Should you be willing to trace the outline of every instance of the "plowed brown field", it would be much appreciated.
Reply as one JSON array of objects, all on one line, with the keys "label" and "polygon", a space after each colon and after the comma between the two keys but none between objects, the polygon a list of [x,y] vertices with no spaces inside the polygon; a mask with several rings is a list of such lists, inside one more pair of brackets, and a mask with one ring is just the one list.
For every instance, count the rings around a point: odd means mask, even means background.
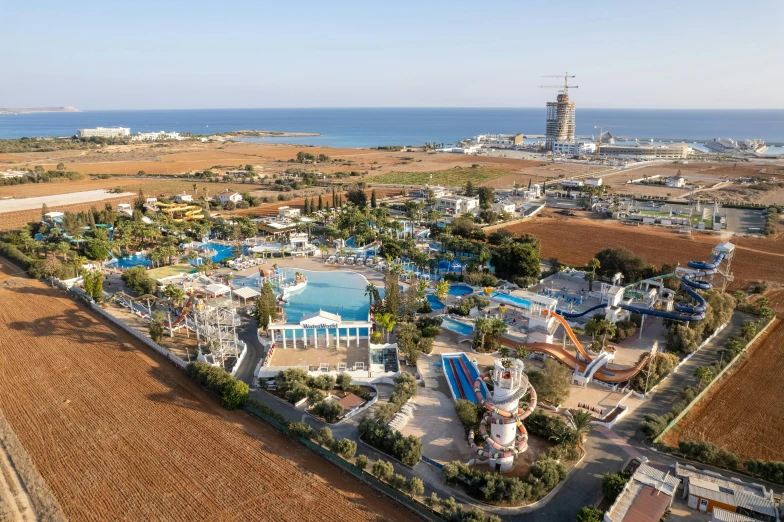
[{"label": "plowed brown field", "polygon": [[338,520],[342,521],[387,520],[413,520],[412,516],[266,425],[242,412],[230,413],[221,409],[214,400],[187,380],[181,372],[118,329],[108,325],[58,291],[19,275],[2,259],[0,273],[0,408],[40,473],[51,488],[69,520],[212,520]]},{"label": "plowed brown field", "polygon": [[666,435],[666,443],[677,446],[678,440],[695,441],[707,441],[737,454],[741,460],[758,459],[773,461],[784,461],[784,445],[781,440],[784,429],[784,416],[780,415],[784,402],[781,390],[781,377],[784,373],[784,321],[777,319],[777,324],[771,325],[768,331],[756,341],[735,368],[710,390],[709,394],[693,407],[677,426]]},{"label": "plowed brown field", "polygon": [[[680,263],[683,267],[689,260],[703,260],[709,255],[713,247],[724,239],[712,234],[696,234],[685,236],[671,230],[647,226],[630,227],[622,225],[615,221],[561,216],[548,213],[540,217],[508,227],[514,233],[533,233],[541,242],[541,256],[546,259],[554,257],[567,264],[582,265],[604,248],[624,247],[643,257],[650,263],[655,265]],[[736,249],[732,265],[735,281],[731,288],[738,288],[748,282],[763,280],[784,283],[784,270],[780,269],[784,261],[784,254],[776,252],[778,245],[777,240],[742,240]]]}]

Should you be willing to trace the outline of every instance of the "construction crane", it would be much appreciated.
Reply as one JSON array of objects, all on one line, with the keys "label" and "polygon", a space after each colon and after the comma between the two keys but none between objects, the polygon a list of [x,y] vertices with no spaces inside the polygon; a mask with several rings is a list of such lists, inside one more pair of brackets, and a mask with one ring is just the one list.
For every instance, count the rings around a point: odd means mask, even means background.
[{"label": "construction crane", "polygon": [[575,78],[575,75],[568,75],[568,71],[563,75],[546,75],[541,77],[546,78],[563,78],[564,81],[563,85],[540,85],[539,88],[556,88],[561,89],[561,93],[568,95],[568,88],[580,88],[575,85],[568,85],[568,80],[571,78]]},{"label": "construction crane", "polygon": [[598,156],[599,158],[601,149],[603,132],[603,126],[594,126],[594,130],[598,128],[600,130],[598,139],[596,143],[597,147],[597,158]]}]

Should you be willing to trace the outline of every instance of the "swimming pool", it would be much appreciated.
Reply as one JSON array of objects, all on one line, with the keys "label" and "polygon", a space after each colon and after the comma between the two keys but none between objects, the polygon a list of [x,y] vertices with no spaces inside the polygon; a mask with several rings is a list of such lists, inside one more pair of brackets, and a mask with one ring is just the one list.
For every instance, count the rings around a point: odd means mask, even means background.
[{"label": "swimming pool", "polygon": [[514,306],[529,308],[532,302],[515,296],[503,294],[498,292],[494,292],[489,296],[502,303]]},{"label": "swimming pool", "polygon": [[[203,252],[210,249],[215,250],[216,254],[211,257],[212,262],[217,263],[229,258],[234,258],[233,248],[231,245],[227,245],[211,242],[203,244],[201,248]],[[242,253],[247,255],[249,251],[249,246],[242,246]]]},{"label": "swimming pool", "polygon": [[470,335],[474,329],[472,325],[465,323],[461,321],[458,321],[446,316],[442,317],[442,327],[453,332],[463,335]]},{"label": "swimming pool", "polygon": [[142,266],[146,268],[151,266],[151,262],[147,256],[143,254],[134,254],[134,255],[122,258],[115,258],[109,261],[106,265],[115,266],[121,269],[126,269],[138,266]]},{"label": "swimming pool", "polygon": [[427,300],[431,306],[432,309],[437,311],[442,310],[446,305],[439,300],[436,294],[430,293],[426,295]]},{"label": "swimming pool", "polygon": [[472,294],[474,291],[472,287],[466,285],[460,284],[451,285],[448,293],[451,295],[462,296]]}]

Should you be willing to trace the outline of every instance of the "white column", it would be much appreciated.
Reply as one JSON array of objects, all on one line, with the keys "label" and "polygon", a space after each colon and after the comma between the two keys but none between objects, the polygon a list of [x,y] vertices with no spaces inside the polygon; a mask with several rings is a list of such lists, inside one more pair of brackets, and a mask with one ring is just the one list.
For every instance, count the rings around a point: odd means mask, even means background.
[{"label": "white column", "polygon": [[296,331],[294,328],[292,331],[293,343],[292,341],[293,348],[296,348]]},{"label": "white column", "polygon": [[318,348],[317,330],[315,327],[313,330],[313,334],[314,348]]},{"label": "white column", "polygon": [[325,328],[326,339],[326,343],[325,347],[328,348],[329,346],[329,333],[328,328]]},{"label": "white column", "polygon": [[358,326],[356,329],[356,346],[359,347],[360,345],[360,330]]},{"label": "white column", "polygon": [[307,348],[307,329],[303,329],[303,337],[304,347]]},{"label": "white column", "polygon": [[286,346],[286,330],[282,330],[283,343],[283,347],[285,350]]}]

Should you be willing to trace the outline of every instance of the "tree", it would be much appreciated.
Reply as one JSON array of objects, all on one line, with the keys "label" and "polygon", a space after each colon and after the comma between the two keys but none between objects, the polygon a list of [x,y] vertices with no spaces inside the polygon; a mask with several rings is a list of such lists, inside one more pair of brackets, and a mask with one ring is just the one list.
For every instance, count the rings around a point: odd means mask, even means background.
[{"label": "tree", "polygon": [[367,196],[364,190],[358,187],[354,187],[347,192],[347,201],[352,203],[361,209],[364,209],[367,205]]},{"label": "tree", "polygon": [[46,214],[50,212],[48,207],[45,202],[44,204],[43,202],[41,211],[42,217],[42,218],[46,216]]},{"label": "tree", "polygon": [[386,334],[386,342],[389,343],[389,335],[393,329],[396,323],[395,317],[390,313],[379,313],[375,315],[375,320],[378,326],[384,330]]},{"label": "tree", "polygon": [[494,201],[494,190],[490,187],[483,186],[478,189],[477,193],[479,201],[479,205],[481,209],[485,210],[489,209],[492,205]]},{"label": "tree", "polygon": [[752,321],[744,321],[741,325],[740,331],[743,338],[747,340],[751,340],[756,334],[757,329],[756,324]]},{"label": "tree", "polygon": [[314,440],[320,445],[330,447],[334,440],[331,428],[325,426],[317,432]]},{"label": "tree", "polygon": [[66,168],[66,166],[62,162],[57,164],[56,169],[59,172],[65,172]]},{"label": "tree", "polygon": [[170,284],[165,287],[163,292],[164,296],[170,299],[176,306],[178,306],[183,302],[185,294],[184,290],[180,287]]},{"label": "tree", "polygon": [[307,216],[308,214],[309,216],[311,212],[309,199],[305,197],[304,201],[304,205],[303,214]]},{"label": "tree", "polygon": [[592,258],[586,265],[589,271],[585,272],[585,278],[589,283],[589,291],[592,291],[592,286],[593,282],[597,280],[597,276],[596,271],[601,265],[598,259]]},{"label": "tree", "polygon": [[350,375],[346,373],[339,373],[336,378],[336,384],[338,388],[344,391],[348,390],[351,385],[352,379]]},{"label": "tree", "polygon": [[365,455],[361,454],[359,455],[358,455],[355,461],[355,464],[358,469],[362,471],[366,468],[368,463],[368,459]]},{"label": "tree", "polygon": [[435,293],[439,301],[443,302],[446,298],[449,292],[450,286],[450,282],[442,278],[435,286]]},{"label": "tree", "polygon": [[150,338],[155,342],[158,343],[161,341],[164,331],[163,325],[162,318],[158,317],[154,317],[150,324],[149,329]]},{"label": "tree", "polygon": [[376,190],[374,188],[371,193],[371,208],[377,208]]},{"label": "tree", "polygon": [[585,438],[592,428],[592,417],[590,413],[586,411],[577,409],[579,410],[570,410],[572,417],[575,431],[578,440],[581,445]]},{"label": "tree", "polygon": [[464,190],[465,196],[469,197],[473,197],[475,193],[473,185],[473,184],[470,180],[468,181],[467,181],[464,187]]},{"label": "tree", "polygon": [[624,277],[624,282],[631,283],[638,281],[647,277],[655,275],[656,269],[646,263],[644,259],[635,255],[630,249],[621,248],[609,248],[597,253],[595,258],[599,261],[600,265],[596,272],[600,275],[611,278],[618,272],[622,273]]},{"label": "tree", "polygon": [[515,353],[515,357],[518,359],[523,360],[528,358],[530,354],[529,350],[523,345],[521,345],[516,348]]},{"label": "tree", "polygon": [[324,208],[323,203],[322,196],[323,195],[319,194],[318,199],[318,211],[322,211]]},{"label": "tree", "polygon": [[372,283],[368,283],[365,288],[365,295],[369,297],[370,305],[372,307],[374,301],[380,301],[380,294],[377,287]]},{"label": "tree", "polygon": [[417,477],[413,477],[408,481],[406,489],[409,494],[412,498],[420,496],[424,494],[425,490],[423,481]]},{"label": "tree", "polygon": [[699,379],[699,386],[701,386],[705,383],[709,383],[712,379],[713,381],[714,374],[711,368],[707,367],[700,367],[695,368],[694,372],[694,376]]},{"label": "tree", "polygon": [[349,439],[344,438],[339,441],[337,447],[337,453],[347,460],[353,458],[356,452],[357,448],[357,444],[353,441]]},{"label": "tree", "polygon": [[497,276],[510,281],[514,281],[520,279],[526,279],[531,280],[539,277],[540,271],[540,261],[539,254],[534,245],[527,243],[514,242],[510,244],[504,244],[498,247],[493,253],[491,258],[493,266],[495,266]]},{"label": "tree", "polygon": [[387,481],[391,478],[394,473],[394,468],[392,464],[388,462],[379,460],[374,463],[372,470],[372,474],[383,481]]},{"label": "tree", "polygon": [[613,503],[623,490],[629,478],[628,474],[604,474],[602,482],[602,492],[608,502]]},{"label": "tree", "polygon": [[145,196],[141,188],[140,188],[138,192],[137,198],[134,201],[134,207],[136,210],[143,211],[146,200]]},{"label": "tree", "polygon": [[578,512],[576,516],[576,522],[603,522],[604,512],[600,509],[589,506],[583,506]]},{"label": "tree", "polygon": [[260,328],[266,329],[270,322],[270,317],[277,315],[277,303],[271,283],[267,282],[261,287],[261,294],[258,299],[256,307],[254,312],[254,316]]},{"label": "tree", "polygon": [[561,404],[569,396],[569,392],[571,379],[571,373],[570,369],[550,359],[545,359],[544,368],[540,371],[529,371],[529,380],[536,390],[539,399],[543,400],[553,405]]}]

